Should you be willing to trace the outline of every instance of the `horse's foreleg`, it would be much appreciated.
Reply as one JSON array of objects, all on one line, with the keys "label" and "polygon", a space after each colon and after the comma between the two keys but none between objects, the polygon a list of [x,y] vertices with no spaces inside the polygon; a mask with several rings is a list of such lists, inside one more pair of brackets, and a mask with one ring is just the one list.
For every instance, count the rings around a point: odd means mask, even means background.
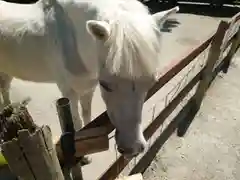
[{"label": "horse's foreleg", "polygon": [[10,104],[11,103],[10,99],[10,95],[9,90],[10,92],[10,86],[13,78],[10,76],[4,73],[0,73],[0,88],[2,97],[1,104],[1,108],[2,108]]},{"label": "horse's foreleg", "polygon": [[91,120],[91,107],[93,95],[95,88],[89,91],[85,94],[82,96],[80,96],[80,101],[82,109],[82,116],[84,123],[84,125],[88,124]]}]

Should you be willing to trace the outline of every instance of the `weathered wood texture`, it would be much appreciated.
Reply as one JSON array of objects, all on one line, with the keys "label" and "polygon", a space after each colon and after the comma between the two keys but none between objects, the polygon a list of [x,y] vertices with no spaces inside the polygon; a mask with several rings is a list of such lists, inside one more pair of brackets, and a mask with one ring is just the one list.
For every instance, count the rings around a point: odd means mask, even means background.
[{"label": "weathered wood texture", "polygon": [[229,52],[227,56],[227,58],[224,64],[223,71],[225,73],[227,73],[233,57],[236,51],[237,50],[240,43],[240,27],[239,29],[240,21],[240,13],[237,13],[229,22],[229,28],[227,32],[227,37],[225,38],[225,42],[223,42],[224,44],[222,50],[224,52],[227,46],[231,45]]},{"label": "weathered wood texture", "polygon": [[27,101],[23,101],[23,103],[18,103],[12,104],[4,108],[0,115],[0,138],[2,143],[1,146],[2,153],[7,161],[11,171],[21,179],[26,180],[62,180],[64,179],[55,149],[55,145],[53,145],[52,138],[51,130],[48,126],[44,126],[40,128],[36,126],[26,107]]},{"label": "weathered wood texture", "polygon": [[223,42],[224,37],[227,30],[229,26],[226,22],[222,21],[221,21],[219,26],[218,27],[216,34],[213,39],[211,45],[208,56],[207,62],[205,66],[205,70],[203,71],[202,76],[195,94],[195,103],[199,105],[200,105],[207,89],[210,81],[211,79],[213,69],[216,62],[219,58],[221,53],[221,49],[220,49]]},{"label": "weathered wood texture", "polygon": [[[100,127],[96,128],[93,128],[79,131],[75,133],[75,143],[76,151],[75,155],[76,157],[80,157],[86,155],[95,153],[108,150],[109,148],[109,143],[107,129],[104,127]],[[61,148],[61,143],[59,140],[56,144],[56,147],[59,159],[61,160],[59,161],[63,160],[63,156]]]},{"label": "weathered wood texture", "polygon": [[18,131],[18,138],[15,138],[11,141],[6,142],[1,145],[3,155],[4,155],[12,172],[17,175],[22,179],[27,180],[64,180],[60,165],[58,160],[54,146],[52,142],[52,137],[50,129],[48,126],[43,126],[42,128],[36,129],[38,130],[31,135],[28,130],[25,129]]}]

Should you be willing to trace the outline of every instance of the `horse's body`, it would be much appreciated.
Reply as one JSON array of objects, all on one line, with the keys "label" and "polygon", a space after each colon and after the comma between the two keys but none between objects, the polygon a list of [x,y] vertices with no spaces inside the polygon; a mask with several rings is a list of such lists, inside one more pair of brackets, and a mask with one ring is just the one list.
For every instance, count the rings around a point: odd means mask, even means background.
[{"label": "horse's body", "polygon": [[130,155],[135,155],[142,151],[145,142],[139,125],[141,121],[141,113],[144,97],[149,87],[154,83],[156,71],[157,63],[156,59],[159,51],[159,33],[156,27],[158,22],[161,23],[170,14],[177,11],[177,8],[161,14],[156,14],[153,18],[141,3],[133,0],[41,0],[34,4],[23,5],[4,2],[0,0],[0,73],[0,83],[4,106],[10,103],[9,92],[10,84],[13,77],[29,81],[57,83],[62,95],[70,99],[75,128],[79,130],[83,125],[78,112],[78,99],[82,106],[82,116],[85,124],[90,121],[92,96],[98,81],[100,81],[102,94],[104,100],[106,104],[109,116],[117,131],[116,139],[122,153]]}]

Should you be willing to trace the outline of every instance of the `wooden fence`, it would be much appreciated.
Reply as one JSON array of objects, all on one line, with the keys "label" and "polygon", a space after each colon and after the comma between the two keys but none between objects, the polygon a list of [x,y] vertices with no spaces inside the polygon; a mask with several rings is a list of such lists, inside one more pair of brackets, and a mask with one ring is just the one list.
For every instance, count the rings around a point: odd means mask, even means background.
[{"label": "wooden fence", "polygon": [[[227,72],[233,56],[236,52],[239,46],[240,40],[240,32],[239,27],[240,13],[237,13],[229,22],[221,21],[216,31],[198,46],[192,49],[182,58],[172,63],[166,70],[164,74],[160,77],[157,83],[149,90],[146,101],[165,85],[173,78],[177,75],[205,50],[209,47],[208,57],[205,65],[178,94],[158,115],[155,119],[144,131],[145,140],[149,140],[155,132],[162,124],[166,119],[189,93],[196,84],[197,88],[194,94],[186,104],[170,123],[167,127],[155,141],[149,149],[132,169],[129,175],[137,173],[143,173],[147,168],[159,150],[176,129],[178,136],[184,136],[184,135],[199,109],[205,94],[211,83],[220,71]],[[101,180],[113,180],[117,177],[130,161],[125,159],[122,155],[100,176],[96,179]],[[82,129],[87,129],[101,127],[106,127],[108,134],[112,132],[114,128],[109,119],[106,112],[104,112],[85,127]],[[228,48],[227,54],[225,56],[224,54]]]}]

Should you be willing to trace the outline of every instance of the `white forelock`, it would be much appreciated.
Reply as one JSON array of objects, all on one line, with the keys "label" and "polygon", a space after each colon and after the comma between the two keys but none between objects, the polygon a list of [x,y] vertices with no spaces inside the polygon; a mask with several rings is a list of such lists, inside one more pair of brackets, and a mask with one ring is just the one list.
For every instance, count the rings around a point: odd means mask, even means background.
[{"label": "white forelock", "polygon": [[[158,56],[160,47],[159,36],[160,32],[158,27],[154,19],[149,12],[146,6],[136,0],[111,0],[114,2],[109,9],[102,13],[100,18],[104,19],[109,23],[111,31],[110,36],[106,43],[109,48],[109,52],[108,57],[106,61],[106,67],[109,72],[127,78],[138,78],[145,77],[154,76],[158,67]],[[115,6],[113,5],[115,2]]]}]

